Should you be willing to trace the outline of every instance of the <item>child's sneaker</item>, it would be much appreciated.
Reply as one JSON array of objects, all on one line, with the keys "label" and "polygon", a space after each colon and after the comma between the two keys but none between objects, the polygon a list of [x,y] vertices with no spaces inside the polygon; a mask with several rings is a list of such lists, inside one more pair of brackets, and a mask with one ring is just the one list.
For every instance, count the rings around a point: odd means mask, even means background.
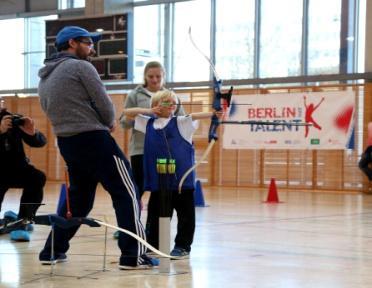
[{"label": "child's sneaker", "polygon": [[53,260],[50,254],[41,252],[43,253],[40,253],[39,258],[40,262],[44,265],[54,265],[58,263],[65,262],[67,261],[67,257],[66,254],[62,253],[56,253],[56,254]]},{"label": "child's sneaker", "polygon": [[183,248],[177,247],[176,247],[171,251],[170,255],[175,257],[170,259],[175,260],[185,259],[189,258],[190,252]]},{"label": "child's sneaker", "polygon": [[128,258],[121,258],[120,261],[119,265],[119,269],[124,270],[133,270],[150,269],[159,266],[159,259],[155,258],[148,257],[145,253],[144,255],[140,256],[136,265],[130,265],[133,263],[126,263]]},{"label": "child's sneaker", "polygon": [[10,239],[14,241],[21,242],[28,242],[30,241],[30,237],[29,232],[28,232],[24,230],[15,230],[10,232]]}]

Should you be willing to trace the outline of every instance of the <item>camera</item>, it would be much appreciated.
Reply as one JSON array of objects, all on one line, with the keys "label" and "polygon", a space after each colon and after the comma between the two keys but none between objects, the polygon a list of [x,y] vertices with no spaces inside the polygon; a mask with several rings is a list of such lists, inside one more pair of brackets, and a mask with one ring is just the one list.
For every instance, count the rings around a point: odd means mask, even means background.
[{"label": "camera", "polygon": [[23,126],[25,123],[25,119],[23,119],[23,115],[19,114],[13,114],[6,110],[8,109],[4,108],[1,108],[0,111],[0,121],[5,116],[9,115],[11,116],[12,126],[14,127]]},{"label": "camera", "polygon": [[12,114],[12,119],[11,117],[12,122],[12,126],[14,127],[23,126],[25,123],[25,119],[23,119],[23,116],[19,114]]}]

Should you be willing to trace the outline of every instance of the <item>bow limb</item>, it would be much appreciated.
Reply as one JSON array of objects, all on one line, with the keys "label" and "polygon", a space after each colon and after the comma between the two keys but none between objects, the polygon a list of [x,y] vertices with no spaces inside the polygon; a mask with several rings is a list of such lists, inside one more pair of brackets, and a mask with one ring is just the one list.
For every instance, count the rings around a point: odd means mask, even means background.
[{"label": "bow limb", "polygon": [[212,139],[207,148],[200,159],[190,168],[188,169],[182,177],[179,183],[178,190],[180,194],[181,192],[182,186],[188,175],[200,165],[207,157],[213,147],[213,146],[216,141],[215,139]]},{"label": "bow limb", "polygon": [[134,233],[128,230],[109,224],[96,219],[94,219],[95,222],[103,226],[105,226],[119,231],[131,236],[132,237],[152,251],[160,256],[167,258],[178,258],[164,253],[160,251],[147,242],[145,240]]},{"label": "bow limb", "polygon": [[[196,44],[192,37],[191,31],[191,27],[189,27],[189,38],[191,42],[194,47],[208,62],[210,66],[213,71],[213,85],[214,95],[212,103],[212,108],[216,111],[220,111],[224,109],[221,106],[221,99],[225,99],[228,108],[230,104],[233,87],[231,87],[228,93],[221,93],[222,81],[219,77],[216,70],[214,65],[210,58],[205,54],[203,52]],[[215,113],[211,118],[211,122],[208,136],[209,144],[199,161],[198,161],[188,170],[186,172],[182,177],[179,183],[178,190],[180,194],[181,192],[182,186],[187,176],[201,164],[205,160],[212,149],[214,144],[218,140],[217,133],[217,129],[219,125],[219,120]]]},{"label": "bow limb", "polygon": [[196,44],[192,36],[191,31],[191,27],[189,27],[189,38],[192,44],[197,51],[207,60],[210,65],[210,66],[213,71],[214,76],[217,80],[218,82],[219,78],[214,65],[209,57],[204,53],[203,52]]}]

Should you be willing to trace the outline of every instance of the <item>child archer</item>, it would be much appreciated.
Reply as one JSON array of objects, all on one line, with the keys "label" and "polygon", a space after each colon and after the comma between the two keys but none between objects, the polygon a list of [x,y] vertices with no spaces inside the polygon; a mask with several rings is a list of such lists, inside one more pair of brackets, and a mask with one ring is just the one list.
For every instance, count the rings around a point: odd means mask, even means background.
[{"label": "child archer", "polygon": [[178,219],[177,232],[174,249],[171,251],[171,255],[179,258],[188,258],[191,250],[195,228],[195,217],[194,194],[195,172],[191,173],[186,179],[182,187],[181,193],[178,192],[178,185],[182,176],[194,163],[194,149],[192,137],[197,127],[196,120],[208,118],[212,116],[214,112],[208,112],[194,113],[184,116],[173,116],[176,106],[176,95],[172,92],[168,90],[163,90],[156,93],[151,100],[151,108],[129,108],[122,111],[126,116],[135,120],[134,129],[145,133],[144,154],[144,182],[145,190],[151,191],[148,207],[148,213],[152,215],[153,222],[147,224],[147,238],[150,244],[155,247],[159,246],[159,188],[158,177],[156,167],[157,159],[164,158],[175,159],[176,169],[174,176],[169,179],[167,189],[171,191],[172,195],[171,205],[172,211],[176,210]]}]

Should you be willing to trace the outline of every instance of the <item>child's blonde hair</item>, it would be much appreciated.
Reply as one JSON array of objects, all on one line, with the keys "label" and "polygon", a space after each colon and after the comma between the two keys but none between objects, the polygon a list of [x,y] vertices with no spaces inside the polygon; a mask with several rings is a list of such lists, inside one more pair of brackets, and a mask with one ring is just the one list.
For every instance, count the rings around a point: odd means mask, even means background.
[{"label": "child's blonde hair", "polygon": [[177,99],[176,95],[173,91],[165,89],[165,90],[158,91],[155,95],[151,97],[151,107],[153,107],[157,105],[164,99],[169,98],[173,99],[175,103],[177,103]]}]

